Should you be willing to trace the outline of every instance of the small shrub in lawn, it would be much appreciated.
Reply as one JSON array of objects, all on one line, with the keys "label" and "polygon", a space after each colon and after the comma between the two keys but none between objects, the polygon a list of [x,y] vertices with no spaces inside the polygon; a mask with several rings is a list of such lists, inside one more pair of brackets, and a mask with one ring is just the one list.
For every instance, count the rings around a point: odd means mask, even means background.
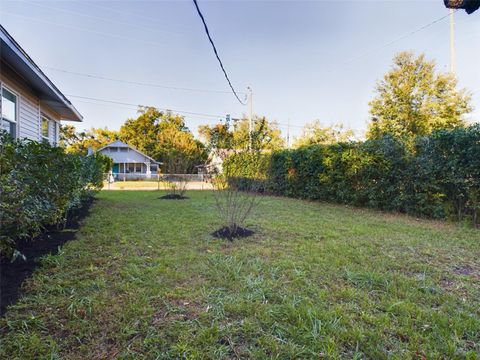
[{"label": "small shrub in lawn", "polygon": [[166,158],[164,165],[165,171],[165,175],[163,175],[163,180],[166,184],[167,194],[161,197],[161,199],[166,199],[180,200],[188,198],[185,195],[187,190],[188,182],[188,171],[191,167],[191,161],[186,157],[181,154],[172,154]]},{"label": "small shrub in lawn", "polygon": [[245,228],[245,222],[258,203],[259,199],[258,193],[252,189],[245,191],[245,184],[240,188],[239,183],[243,179],[237,178],[231,174],[225,173],[216,176],[213,180],[215,203],[218,214],[225,226],[212,234],[216,237],[224,238],[231,240],[252,235],[253,231]]},{"label": "small shrub in lawn", "polygon": [[[261,199],[259,195],[263,190],[261,178],[263,166],[267,163],[261,153],[261,148],[256,144],[269,144],[264,132],[265,120],[262,120],[260,126],[250,133],[252,146],[248,149],[242,148],[241,143],[233,137],[224,137],[212,136],[210,146],[212,151],[222,164],[222,170],[215,166],[211,167],[212,182],[214,190],[215,203],[219,216],[225,226],[216,231],[212,235],[230,240],[252,235],[253,231],[245,228],[245,222]],[[229,132],[229,124],[227,123],[224,128]],[[235,162],[234,166],[230,164],[231,160]]]}]

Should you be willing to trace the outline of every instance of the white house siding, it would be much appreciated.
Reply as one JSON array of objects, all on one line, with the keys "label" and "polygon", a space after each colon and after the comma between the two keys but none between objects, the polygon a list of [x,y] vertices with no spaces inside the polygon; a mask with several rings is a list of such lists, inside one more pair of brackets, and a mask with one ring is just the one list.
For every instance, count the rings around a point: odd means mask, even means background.
[{"label": "white house siding", "polygon": [[158,165],[155,161],[139,151],[120,141],[117,140],[107,146],[98,150],[98,152],[110,157],[113,161],[113,167],[112,172],[115,179],[120,180],[130,180],[147,179],[151,178],[152,174],[157,174],[158,169]]},{"label": "white house siding", "polygon": [[26,138],[38,141],[40,139],[39,124],[39,101],[32,91],[22,78],[21,78],[7,66],[2,66],[2,71],[0,75],[0,80],[2,85],[17,96],[17,137],[22,138]]},{"label": "white house siding", "polygon": [[15,94],[18,100],[17,136],[20,138],[25,138],[37,141],[41,141],[41,113],[44,113],[51,121],[49,129],[49,142],[53,145],[59,143],[59,116],[47,106],[40,103],[38,98],[26,83],[8,68],[2,66],[2,71],[0,74],[0,85],[4,86]]},{"label": "white house siding", "polygon": [[20,96],[19,107],[19,123],[18,121],[19,132],[18,134],[20,138],[25,138],[37,141],[40,139],[40,129],[39,106],[26,98],[24,96]]},{"label": "white house siding", "polygon": [[59,132],[60,134],[59,126],[60,122],[57,119],[60,117],[46,105],[42,103],[40,105],[41,115],[45,116],[49,121],[49,135],[48,139],[51,144],[58,144],[59,142]]},{"label": "white house siding", "polygon": [[137,163],[152,162],[149,158],[132,149],[124,148],[129,150],[127,151],[119,151],[114,148],[116,150],[111,152],[112,148],[107,147],[99,151],[107,156],[111,157],[114,163]]}]

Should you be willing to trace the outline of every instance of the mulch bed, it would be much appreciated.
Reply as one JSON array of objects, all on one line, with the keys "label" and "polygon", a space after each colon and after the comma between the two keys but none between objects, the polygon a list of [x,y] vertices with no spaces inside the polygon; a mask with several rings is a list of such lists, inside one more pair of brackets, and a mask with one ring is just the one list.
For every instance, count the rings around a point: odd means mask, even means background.
[{"label": "mulch bed", "polygon": [[181,200],[188,199],[188,197],[177,194],[169,194],[159,197],[159,199],[174,200]]},{"label": "mulch bed", "polygon": [[231,241],[232,241],[236,238],[242,238],[250,236],[254,234],[254,231],[245,228],[239,227],[237,227],[235,232],[232,232],[229,227],[224,227],[212,233],[212,237],[213,236],[217,238],[227,239]]},{"label": "mulch bed", "polygon": [[45,255],[58,253],[59,247],[69,241],[75,239],[76,231],[79,227],[81,222],[89,213],[89,209],[93,202],[93,198],[85,203],[82,207],[70,213],[66,223],[65,231],[60,230],[55,226],[48,227],[45,232],[33,239],[27,239],[19,242],[16,247],[26,258],[25,262],[20,256],[13,262],[7,258],[0,258],[0,315],[4,314],[8,305],[14,304],[21,294],[21,286],[24,280],[29,277],[40,264],[38,258]]}]

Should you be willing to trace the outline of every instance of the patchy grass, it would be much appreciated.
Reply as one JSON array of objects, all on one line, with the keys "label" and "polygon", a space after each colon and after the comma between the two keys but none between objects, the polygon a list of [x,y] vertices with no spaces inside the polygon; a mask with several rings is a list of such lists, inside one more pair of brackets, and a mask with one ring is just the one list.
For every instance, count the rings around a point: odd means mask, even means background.
[{"label": "patchy grass", "polygon": [[66,244],[58,255],[44,257],[42,266],[25,285],[25,297],[0,320],[1,335],[0,358],[13,359],[64,358],[68,359],[243,358],[357,358],[430,358],[457,358],[478,359],[480,355],[480,231],[466,227],[365,210],[284,198],[265,197],[247,226],[257,232],[252,236],[232,243],[213,238],[210,234],[222,225],[217,221],[212,193],[189,191],[189,200],[174,202],[158,200],[158,192],[112,192],[101,192],[89,217],[78,233],[77,240]]}]

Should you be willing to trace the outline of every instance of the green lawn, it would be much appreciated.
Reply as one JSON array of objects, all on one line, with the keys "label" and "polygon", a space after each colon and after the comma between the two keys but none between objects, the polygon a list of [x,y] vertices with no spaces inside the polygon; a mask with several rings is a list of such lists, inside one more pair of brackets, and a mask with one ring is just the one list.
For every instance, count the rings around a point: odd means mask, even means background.
[{"label": "green lawn", "polygon": [[231,243],[213,238],[210,233],[220,227],[210,191],[189,191],[190,200],[158,200],[159,192],[105,191],[100,194],[75,241],[66,244],[58,255],[45,257],[42,266],[25,285],[26,296],[0,320],[1,334],[0,359],[66,359],[257,358],[299,359],[308,358],[396,358],[401,359],[480,358],[480,231],[460,225],[420,220],[404,216],[284,198],[265,197],[247,226],[257,232],[254,236]]}]

